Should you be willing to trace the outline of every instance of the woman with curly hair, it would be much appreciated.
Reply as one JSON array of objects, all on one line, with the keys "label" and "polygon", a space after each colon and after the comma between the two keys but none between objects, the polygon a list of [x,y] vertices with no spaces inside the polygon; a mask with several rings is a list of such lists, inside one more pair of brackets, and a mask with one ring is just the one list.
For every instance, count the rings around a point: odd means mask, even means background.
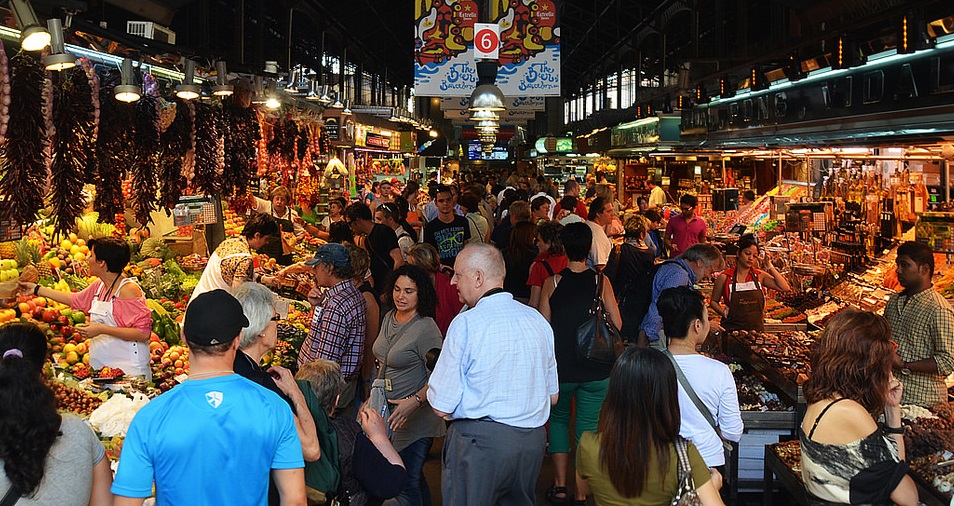
[{"label": "woman with curly hair", "polygon": [[113,501],[109,489],[113,479],[103,445],[85,422],[75,416],[58,414],[53,391],[42,381],[42,369],[46,359],[47,346],[43,332],[35,324],[15,322],[0,327],[0,433],[0,460],[4,472],[0,474],[0,503],[7,495],[20,498],[18,504],[57,505],[109,505]]},{"label": "woman with curly hair", "polygon": [[[892,374],[892,362],[898,346],[890,341],[891,329],[886,319],[873,313],[848,310],[833,317],[812,350],[812,376],[804,386],[804,395],[808,405],[800,430],[802,476],[808,493],[816,500],[836,504],[885,504],[918,505],[918,493],[915,483],[907,474],[900,405],[903,387]],[[883,413],[885,422],[882,426],[876,421]]]},{"label": "woman with curly hair", "polygon": [[423,473],[423,464],[434,438],[444,436],[445,424],[427,404],[427,382],[442,343],[441,333],[434,320],[437,303],[437,294],[427,272],[418,266],[406,265],[396,268],[391,277],[389,286],[383,293],[387,305],[394,308],[385,315],[378,337],[372,347],[379,368],[375,378],[385,379],[387,399],[393,410],[387,421],[392,431],[391,441],[403,460],[407,471],[407,481],[396,501],[402,505],[430,505],[430,494]]}]

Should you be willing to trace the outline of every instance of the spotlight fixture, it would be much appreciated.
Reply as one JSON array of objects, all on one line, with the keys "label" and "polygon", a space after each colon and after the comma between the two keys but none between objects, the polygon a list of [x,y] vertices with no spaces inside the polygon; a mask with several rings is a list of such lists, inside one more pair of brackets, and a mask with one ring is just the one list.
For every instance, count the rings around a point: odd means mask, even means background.
[{"label": "spotlight fixture", "polygon": [[118,100],[128,103],[138,101],[141,97],[141,88],[136,82],[136,78],[131,59],[125,57],[122,62],[121,71],[121,83],[114,88],[114,97]]},{"label": "spotlight fixture", "polygon": [[294,69],[289,72],[285,89],[287,92],[294,93],[298,93],[298,77],[301,71]]},{"label": "spotlight fixture", "polygon": [[278,109],[281,105],[281,101],[277,91],[276,90],[276,82],[269,78],[266,95],[265,107],[269,109]]},{"label": "spotlight fixture", "polygon": [[343,115],[352,115],[352,111],[350,107],[351,105],[351,101],[352,100],[348,99],[344,101],[344,107],[341,113]]},{"label": "spotlight fixture", "polygon": [[471,121],[481,121],[486,120],[499,121],[499,116],[495,112],[487,110],[479,110],[472,113],[469,119]]},{"label": "spotlight fixture", "polygon": [[309,82],[309,91],[305,98],[307,100],[318,101],[320,98],[320,87],[317,83],[317,79],[311,79]]},{"label": "spotlight fixture", "polygon": [[324,104],[328,104],[332,102],[332,100],[329,95],[329,85],[321,85],[321,93],[318,99],[318,101]]},{"label": "spotlight fixture", "polygon": [[184,100],[193,100],[197,98],[201,95],[201,87],[195,84],[194,83],[195,62],[186,58],[184,68],[184,75],[182,84],[176,86],[176,96]]},{"label": "spotlight fixture", "polygon": [[344,108],[344,105],[340,98],[340,94],[336,94],[333,102],[330,107],[338,109],[340,109]]},{"label": "spotlight fixture", "polygon": [[216,84],[212,89],[212,94],[215,96],[224,97],[232,95],[234,91],[234,86],[227,84],[227,66],[225,60],[215,61],[216,75]]},{"label": "spotlight fixture", "polygon": [[471,95],[468,109],[471,111],[503,111],[506,109],[504,103],[504,96],[500,89],[495,84],[480,84]]},{"label": "spotlight fixture", "polygon": [[264,78],[261,76],[254,76],[252,84],[253,91],[252,104],[264,104],[266,100],[264,82]]},{"label": "spotlight fixture", "polygon": [[29,0],[10,0],[9,4],[14,14],[17,24],[21,28],[20,41],[22,49],[29,51],[38,51],[50,45],[51,41],[51,35],[47,28],[41,25],[37,17]]},{"label": "spotlight fixture", "polygon": [[51,18],[46,22],[51,36],[51,52],[42,58],[42,62],[47,70],[56,71],[65,70],[76,66],[76,56],[65,51],[62,24],[59,18]]}]

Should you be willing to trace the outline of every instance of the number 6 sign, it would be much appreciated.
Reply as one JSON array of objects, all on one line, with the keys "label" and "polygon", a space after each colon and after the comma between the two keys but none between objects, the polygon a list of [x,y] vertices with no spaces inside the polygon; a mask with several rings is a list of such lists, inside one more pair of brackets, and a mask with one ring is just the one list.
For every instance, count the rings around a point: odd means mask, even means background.
[{"label": "number 6 sign", "polygon": [[500,45],[499,32],[499,25],[487,23],[474,23],[474,51],[475,59],[497,59]]}]

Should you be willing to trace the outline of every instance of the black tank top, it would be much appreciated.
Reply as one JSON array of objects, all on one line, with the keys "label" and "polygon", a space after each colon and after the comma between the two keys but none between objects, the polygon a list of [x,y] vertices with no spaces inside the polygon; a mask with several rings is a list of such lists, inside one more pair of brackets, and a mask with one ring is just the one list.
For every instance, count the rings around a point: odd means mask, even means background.
[{"label": "black tank top", "polygon": [[576,328],[590,317],[589,313],[596,295],[597,276],[595,272],[589,269],[576,273],[567,268],[559,273],[560,279],[550,298],[551,322],[555,338],[555,351],[559,382],[579,383],[606,379],[609,375],[612,365],[598,365],[580,358],[576,351]]}]

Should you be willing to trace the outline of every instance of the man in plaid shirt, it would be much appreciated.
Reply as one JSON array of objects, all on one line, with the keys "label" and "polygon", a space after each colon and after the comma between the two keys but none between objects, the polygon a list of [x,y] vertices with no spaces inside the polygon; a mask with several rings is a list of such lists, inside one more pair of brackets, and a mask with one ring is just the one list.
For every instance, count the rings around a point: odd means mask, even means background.
[{"label": "man in plaid shirt", "polygon": [[312,267],[316,283],[320,287],[328,288],[320,304],[316,304],[308,336],[302,345],[298,360],[299,367],[318,358],[328,359],[340,364],[346,386],[339,399],[337,409],[345,414],[354,403],[365,344],[366,308],[365,300],[352,281],[353,274],[348,247],[330,242],[320,247],[313,258],[305,262],[305,266]]},{"label": "man in plaid shirt", "polygon": [[893,340],[899,345],[895,366],[899,371],[898,377],[903,386],[902,404],[913,404],[928,407],[947,401],[948,395],[944,380],[946,376],[954,372],[954,311],[951,306],[934,288],[931,281],[934,271],[934,259],[932,249],[925,244],[911,241],[899,246],[896,263],[898,279],[904,290],[889,299],[884,315],[891,325]]}]

